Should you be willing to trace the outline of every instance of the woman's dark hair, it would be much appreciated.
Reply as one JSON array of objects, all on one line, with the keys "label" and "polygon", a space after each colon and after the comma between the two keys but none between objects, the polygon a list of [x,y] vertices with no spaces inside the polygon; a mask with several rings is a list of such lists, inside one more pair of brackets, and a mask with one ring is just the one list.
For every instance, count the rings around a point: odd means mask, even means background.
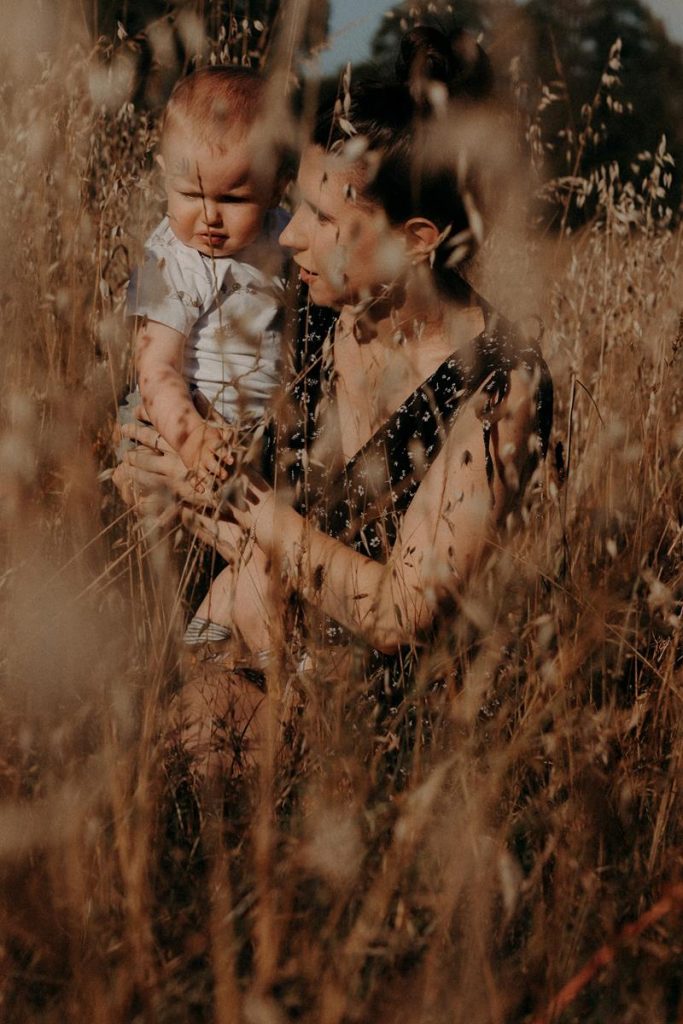
[{"label": "woman's dark hair", "polygon": [[395,80],[353,83],[345,103],[322,102],[313,136],[314,143],[325,148],[342,149],[351,136],[360,136],[375,161],[368,160],[369,178],[360,191],[362,197],[383,207],[391,224],[398,225],[415,216],[426,217],[447,234],[435,256],[436,277],[447,292],[462,294],[464,281],[446,265],[453,254],[453,240],[468,232],[478,237],[478,225],[472,225],[472,211],[478,216],[481,196],[478,168],[467,158],[467,145],[462,139],[455,149],[449,141],[458,124],[472,123],[471,113],[492,93],[493,75],[488,57],[472,36],[462,30],[451,38],[433,27],[417,26],[403,36],[395,69]]}]

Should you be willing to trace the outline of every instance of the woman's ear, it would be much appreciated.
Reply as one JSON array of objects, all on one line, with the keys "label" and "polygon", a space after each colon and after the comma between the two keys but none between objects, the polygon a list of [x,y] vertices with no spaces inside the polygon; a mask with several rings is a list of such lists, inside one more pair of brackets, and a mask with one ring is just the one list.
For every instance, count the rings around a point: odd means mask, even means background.
[{"label": "woman's ear", "polygon": [[442,238],[442,234],[437,226],[429,219],[422,217],[414,217],[405,222],[402,229],[406,243],[407,253],[416,262],[428,260],[439,244]]},{"label": "woman's ear", "polygon": [[164,158],[161,153],[157,153],[154,158],[154,162],[158,165],[163,175],[166,173],[166,167]]}]

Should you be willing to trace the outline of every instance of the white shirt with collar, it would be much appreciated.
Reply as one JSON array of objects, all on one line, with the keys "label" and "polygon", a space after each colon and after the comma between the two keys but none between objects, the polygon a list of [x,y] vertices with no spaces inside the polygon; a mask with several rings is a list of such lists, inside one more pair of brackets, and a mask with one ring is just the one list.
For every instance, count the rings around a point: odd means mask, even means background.
[{"label": "white shirt with collar", "polygon": [[176,330],[187,337],[184,355],[183,374],[191,390],[198,389],[219,414],[231,422],[262,416],[272,392],[280,381],[285,255],[277,240],[290,217],[284,210],[279,208],[267,211],[261,233],[255,242],[233,257],[211,258],[177,240],[166,216],[145,242],[144,264],[133,274],[128,288],[127,311],[130,316],[146,317]]}]

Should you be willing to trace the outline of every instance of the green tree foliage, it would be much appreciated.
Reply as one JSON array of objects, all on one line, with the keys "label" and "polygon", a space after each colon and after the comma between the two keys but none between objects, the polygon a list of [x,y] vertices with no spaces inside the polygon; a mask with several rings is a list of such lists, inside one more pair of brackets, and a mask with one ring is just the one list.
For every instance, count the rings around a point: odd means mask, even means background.
[{"label": "green tree foliage", "polygon": [[[676,165],[667,201],[675,209],[680,201],[683,158],[683,49],[670,41],[661,22],[638,0],[530,0],[518,6],[505,0],[463,0],[457,3],[409,0],[394,7],[385,17],[372,43],[372,59],[380,72],[391,68],[402,33],[413,23],[430,23],[449,31],[464,27],[482,36],[496,67],[498,81],[513,100],[527,127],[534,126],[531,136],[544,159],[548,177],[590,176],[600,165],[618,164],[621,181],[632,180],[637,187],[642,174],[651,167],[653,157],[641,155],[656,152],[664,135]],[[589,200],[580,209],[573,205],[573,220],[579,219],[593,209]],[[550,220],[563,207],[547,210]],[[613,49],[618,39],[622,46]]]},{"label": "green tree foliage", "polygon": [[210,32],[217,31],[221,25],[228,26],[232,17],[240,21],[245,18],[271,23],[277,15],[281,0],[193,0],[189,2],[165,0],[97,0],[88,11],[94,34],[114,38],[120,25],[130,37],[142,32],[150,23],[167,15],[173,17],[183,10],[193,11],[201,17]]},{"label": "green tree foliage", "polygon": [[[543,118],[544,136],[548,139],[550,168],[557,174],[578,172],[584,175],[600,164],[617,163],[622,180],[638,181],[645,166],[651,165],[651,159],[640,154],[656,152],[664,135],[676,165],[669,200],[675,207],[680,199],[680,169],[683,164],[683,50],[670,41],[661,22],[638,0],[530,0],[522,10],[529,30],[525,58],[527,71],[536,65],[536,83],[547,82],[557,100],[546,105]],[[620,49],[609,62],[610,51],[617,39],[621,41]],[[585,144],[581,154],[577,153],[577,137],[583,133]],[[558,137],[559,132],[568,129],[571,134]]]},{"label": "green tree foliage", "polygon": [[272,45],[275,38],[286,39],[286,60],[293,58],[289,50],[292,39],[293,18],[298,51],[306,54],[326,41],[329,26],[330,0],[308,0],[307,4],[284,0],[165,0],[119,0],[115,3],[98,0],[88,12],[91,31],[98,40],[103,60],[108,63],[122,47],[133,57],[136,67],[137,83],[133,100],[136,106],[159,108],[163,106],[175,81],[194,65],[205,61],[257,65],[282,55],[280,45]]},{"label": "green tree foliage", "polygon": [[171,3],[166,0],[118,0],[114,4],[99,0],[89,12],[90,30],[97,39],[100,59],[106,65],[122,59],[132,61],[135,68],[135,87],[132,99],[136,107],[157,110],[163,107],[176,80],[198,63],[209,60],[227,63],[259,65],[268,46],[281,6],[280,0],[199,0]]},{"label": "green tree foliage", "polygon": [[[382,69],[391,67],[396,57],[401,36],[408,28],[417,23],[434,25],[449,33],[464,27],[476,34],[491,31],[495,22],[495,13],[490,2],[486,0],[461,0],[456,4],[442,0],[438,3],[421,0],[417,2],[406,1],[396,5],[386,13],[372,43],[371,53],[373,62]],[[502,0],[501,4],[495,5],[498,10],[509,5],[508,0]]]}]

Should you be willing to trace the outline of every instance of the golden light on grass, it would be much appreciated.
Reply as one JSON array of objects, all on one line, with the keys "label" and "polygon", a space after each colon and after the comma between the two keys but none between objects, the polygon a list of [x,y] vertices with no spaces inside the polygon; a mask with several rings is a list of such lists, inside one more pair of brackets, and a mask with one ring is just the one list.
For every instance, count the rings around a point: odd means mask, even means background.
[{"label": "golden light on grass", "polygon": [[[596,219],[574,234],[529,238],[516,214],[503,219],[478,268],[482,292],[513,319],[538,313],[546,325],[542,344],[556,380],[555,426],[549,458],[521,515],[525,528],[503,532],[461,596],[409,699],[392,706],[367,699],[350,669],[319,650],[305,666],[284,635],[273,657],[273,724],[259,775],[230,780],[224,808],[200,792],[169,733],[169,702],[183,671],[177,640],[185,607],[197,604],[197,547],[177,535],[175,523],[138,526],[105,479],[113,463],[109,433],[130,366],[122,309],[126,280],[159,213],[152,158],[157,122],[130,104],[137,67],[124,39],[115,53],[92,52],[79,19],[37,3],[8,9],[2,49],[13,88],[0,91],[0,284],[3,408],[0,424],[0,716],[1,1017],[10,1024],[63,1020],[90,1022],[285,1021],[489,1022],[546,1020],[554,999],[607,942],[606,970],[574,988],[557,1021],[677,1020],[680,1016],[681,734],[683,351],[680,333],[681,234],[656,208],[668,166],[665,147],[643,159],[643,188],[635,192],[606,169],[591,180],[554,184],[598,196]],[[212,40],[190,10],[176,26],[189,52],[219,55],[227,38]],[[272,50],[284,62],[298,43],[284,33]],[[158,28],[154,52],[169,55],[167,29]],[[279,733],[276,712],[285,705],[290,713]]]}]

